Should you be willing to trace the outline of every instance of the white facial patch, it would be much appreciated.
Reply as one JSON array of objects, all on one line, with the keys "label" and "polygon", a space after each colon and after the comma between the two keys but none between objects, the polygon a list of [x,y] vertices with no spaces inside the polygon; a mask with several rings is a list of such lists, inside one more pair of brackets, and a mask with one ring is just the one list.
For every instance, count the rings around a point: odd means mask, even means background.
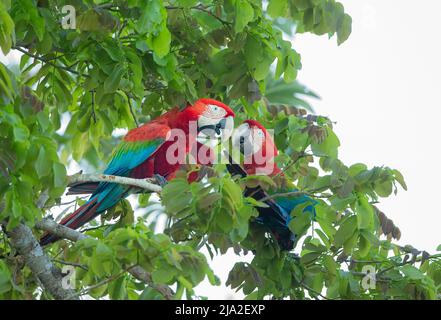
[{"label": "white facial patch", "polygon": [[[231,136],[234,125],[233,118],[230,116],[226,117],[227,111],[223,108],[216,105],[209,104],[204,112],[199,116],[198,121],[198,127],[200,130],[198,137],[201,139],[216,139],[227,140]],[[221,126],[219,127],[216,130],[216,126]]]},{"label": "white facial patch", "polygon": [[249,123],[244,123],[235,130],[234,131],[232,140],[233,144],[233,148],[240,150],[244,156],[249,157],[256,153],[262,148],[264,141],[265,137],[263,131],[258,128],[250,128]]},{"label": "white facial patch", "polygon": [[210,118],[217,119],[224,118],[227,113],[225,109],[218,106],[209,104],[207,107],[206,111],[202,115]]}]

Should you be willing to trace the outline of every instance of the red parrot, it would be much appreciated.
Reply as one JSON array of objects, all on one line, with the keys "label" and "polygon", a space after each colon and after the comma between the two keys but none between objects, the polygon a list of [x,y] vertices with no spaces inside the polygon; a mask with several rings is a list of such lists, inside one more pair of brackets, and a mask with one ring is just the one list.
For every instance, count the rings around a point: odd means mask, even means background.
[{"label": "red parrot", "polygon": [[[243,168],[236,164],[229,164],[227,167],[231,174],[244,176],[249,175],[267,175],[271,177],[279,176],[283,178],[284,176],[282,171],[274,161],[274,157],[277,156],[278,152],[273,140],[265,128],[258,121],[252,120],[247,120],[236,129],[233,135],[233,148],[238,149],[244,156],[244,161]],[[303,210],[304,213],[311,213],[315,218],[315,206],[317,201],[305,195],[300,196],[280,197],[264,201],[268,207],[258,207],[259,215],[256,222],[269,228],[277,240],[282,250],[292,250],[296,241],[296,237],[289,228],[288,225],[292,219],[291,212],[297,205],[308,204]],[[270,194],[297,191],[292,185],[287,189],[272,190],[267,193],[260,187],[245,190],[245,196],[251,196],[257,200],[265,198]]]},{"label": "red parrot", "polygon": [[[226,105],[216,100],[203,98],[196,101],[193,105],[188,105],[182,112],[177,108],[171,110],[157,118],[137,128],[130,130],[116,148],[104,174],[122,176],[140,179],[155,177],[160,177],[168,181],[174,178],[176,172],[184,162],[187,155],[192,145],[195,145],[198,133],[202,133],[208,136],[219,136],[223,139],[228,139],[229,135],[223,129],[228,129],[233,127],[234,112]],[[70,194],[87,193],[93,192],[88,201],[74,212],[63,218],[60,224],[73,229],[77,229],[115,205],[129,194],[133,187],[114,183],[103,182],[99,183],[81,183],[72,187]],[[43,246],[59,239],[55,235],[45,234],[40,241]],[[182,137],[186,139],[182,146]]]},{"label": "red parrot", "polygon": [[234,131],[233,142],[233,148],[238,148],[245,158],[243,166],[248,175],[263,175],[274,176],[282,174],[280,169],[274,161],[274,159],[278,154],[278,150],[272,138],[264,126],[262,126],[257,120],[246,120]]}]

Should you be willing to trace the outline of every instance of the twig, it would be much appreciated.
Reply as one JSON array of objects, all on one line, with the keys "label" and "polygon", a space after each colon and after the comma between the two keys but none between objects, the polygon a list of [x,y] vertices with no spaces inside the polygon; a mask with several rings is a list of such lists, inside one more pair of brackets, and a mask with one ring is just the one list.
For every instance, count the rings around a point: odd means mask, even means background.
[{"label": "twig", "polygon": [[63,206],[75,203],[79,200],[77,199],[83,199],[87,197],[79,197],[71,201],[65,202],[57,203],[53,205],[44,206],[43,208],[45,209],[49,209],[56,206]]},{"label": "twig", "polygon": [[300,284],[303,286],[301,287],[303,287],[309,291],[313,292],[314,293],[318,296],[319,296],[324,299],[327,300],[337,300],[335,299],[329,298],[323,295],[319,292],[312,288],[308,286],[302,281]]},{"label": "twig", "polygon": [[[198,5],[198,6],[189,7],[191,8],[189,9],[198,10],[207,14],[211,16],[216,19],[224,25],[231,25],[232,23],[222,19],[212,12],[202,5]],[[176,6],[165,6],[166,9],[171,10],[181,10],[185,9],[184,7]]]},{"label": "twig", "polygon": [[125,268],[125,269],[118,273],[110,277],[109,277],[102,281],[85,289],[80,292],[72,294],[72,298],[74,297],[78,297],[86,294],[92,290],[99,287],[104,285],[122,276],[127,272],[129,268]]},{"label": "twig", "polygon": [[136,118],[133,108],[131,101],[131,99],[128,93],[125,92],[125,94],[127,98],[128,103],[131,114],[137,128],[138,126],[139,128],[139,124]]},{"label": "twig", "polygon": [[88,267],[84,265],[77,263],[65,261],[56,259],[52,259],[52,261],[65,265],[69,265],[71,266],[78,267],[86,271],[88,270]]},{"label": "twig", "polygon": [[310,196],[316,198],[328,198],[328,196],[320,195],[316,195],[311,193],[300,191],[290,191],[292,192],[279,193],[273,194],[258,200],[262,202],[268,200],[280,197],[296,196],[300,196],[305,195]]},{"label": "twig", "polygon": [[94,122],[95,125],[97,121],[96,117],[95,108],[95,90],[90,90],[91,94],[91,101],[92,115]]},{"label": "twig", "polygon": [[101,225],[93,227],[85,228],[80,230],[79,232],[84,233],[88,231],[91,231],[99,229],[113,225],[111,224],[104,224],[102,225]]},{"label": "twig", "polygon": [[57,68],[62,69],[68,72],[75,74],[79,76],[86,77],[86,78],[90,77],[89,75],[80,73],[80,72],[73,70],[68,67],[60,65],[58,65],[50,60],[44,59],[45,58],[31,53],[24,49],[18,46],[14,46],[13,49],[17,50],[33,58],[41,61]]}]

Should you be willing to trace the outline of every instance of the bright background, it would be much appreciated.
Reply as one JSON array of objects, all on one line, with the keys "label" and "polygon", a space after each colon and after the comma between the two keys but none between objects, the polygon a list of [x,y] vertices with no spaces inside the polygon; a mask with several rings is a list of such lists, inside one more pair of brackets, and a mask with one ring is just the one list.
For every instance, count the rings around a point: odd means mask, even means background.
[{"label": "bright background", "polygon": [[[398,169],[403,173],[409,189],[382,201],[378,206],[402,231],[401,244],[411,244],[417,248],[433,252],[440,243],[441,211],[436,202],[441,195],[441,146],[438,125],[441,115],[441,0],[339,0],[353,19],[353,33],[342,46],[338,47],[335,38],[319,37],[310,34],[298,35],[292,42],[302,57],[303,70],[299,73],[299,80],[322,96],[322,101],[312,101],[317,113],[326,116],[337,122],[335,130],[341,140],[340,157],[347,165],[362,161],[370,166],[383,165]],[[223,284],[214,288],[206,281],[199,285],[195,292],[213,299],[235,299],[244,297],[224,286],[228,273],[238,259],[232,252],[215,258],[211,265]],[[11,54],[6,58],[0,55],[0,61],[18,63],[19,55]],[[250,261],[252,256],[240,257],[240,261]],[[70,168],[74,173],[77,168]]]},{"label": "bright background", "polygon": [[[334,128],[341,141],[339,156],[347,166],[361,161],[369,166],[383,165],[398,169],[403,173],[408,186],[408,191],[399,191],[398,195],[382,200],[378,206],[402,231],[401,244],[409,244],[432,253],[441,242],[441,206],[435,202],[441,198],[441,116],[441,0],[339,0],[353,19],[353,31],[348,40],[338,47],[335,38],[320,37],[310,34],[297,35],[293,42],[294,47],[302,56],[303,67],[298,79],[321,96],[322,101],[311,101],[317,114],[328,116],[337,123]],[[234,253],[214,259],[213,269],[223,282],[227,279],[228,272],[237,260]],[[239,298],[244,297],[223,286],[210,289],[208,282],[199,286],[199,292],[213,298]]]}]

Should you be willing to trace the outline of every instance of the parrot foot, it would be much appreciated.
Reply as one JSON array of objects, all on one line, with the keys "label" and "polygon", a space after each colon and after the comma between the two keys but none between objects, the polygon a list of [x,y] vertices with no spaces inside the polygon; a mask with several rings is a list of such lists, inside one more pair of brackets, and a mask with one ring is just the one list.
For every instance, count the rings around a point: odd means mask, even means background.
[{"label": "parrot foot", "polygon": [[158,174],[154,174],[153,176],[159,186],[164,187],[168,182],[165,177],[162,177],[164,176]]}]

